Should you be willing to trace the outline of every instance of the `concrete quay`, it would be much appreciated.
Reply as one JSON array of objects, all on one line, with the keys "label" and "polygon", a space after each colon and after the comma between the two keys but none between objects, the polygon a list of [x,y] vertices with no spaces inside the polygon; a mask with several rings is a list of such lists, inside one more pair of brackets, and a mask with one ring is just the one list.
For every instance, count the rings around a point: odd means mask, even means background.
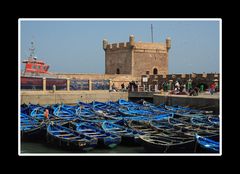
[{"label": "concrete quay", "polygon": [[20,103],[22,104],[24,103],[28,104],[28,103],[44,105],[47,104],[54,104],[59,103],[70,104],[74,104],[78,102],[79,101],[88,102],[92,102],[93,100],[97,101],[104,102],[111,100],[112,101],[116,101],[121,98],[127,100],[128,100],[128,93],[126,92],[111,92],[104,90],[98,90],[94,91],[54,91],[56,92],[50,91],[21,91],[21,99]]}]

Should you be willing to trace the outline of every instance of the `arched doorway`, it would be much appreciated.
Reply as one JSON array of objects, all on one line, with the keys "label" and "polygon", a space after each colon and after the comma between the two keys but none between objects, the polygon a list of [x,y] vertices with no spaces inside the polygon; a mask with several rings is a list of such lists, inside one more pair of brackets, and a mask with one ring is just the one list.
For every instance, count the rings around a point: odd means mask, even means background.
[{"label": "arched doorway", "polygon": [[117,67],[116,74],[120,74],[120,69],[118,68]]},{"label": "arched doorway", "polygon": [[158,72],[157,68],[154,68],[153,70],[153,74],[156,75],[158,74]]}]

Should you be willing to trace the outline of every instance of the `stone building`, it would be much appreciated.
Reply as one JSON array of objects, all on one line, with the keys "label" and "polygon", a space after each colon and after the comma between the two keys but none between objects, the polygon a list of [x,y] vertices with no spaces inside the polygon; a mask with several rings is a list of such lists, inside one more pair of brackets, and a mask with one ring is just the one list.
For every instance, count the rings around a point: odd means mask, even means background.
[{"label": "stone building", "polygon": [[125,43],[119,43],[109,44],[107,40],[103,40],[103,48],[105,51],[105,74],[129,74],[140,79],[142,75],[147,74],[152,75],[150,74],[167,75],[168,73],[168,52],[171,47],[171,42],[170,38],[166,38],[166,43],[150,43],[134,42],[134,36],[130,34],[129,42]]}]

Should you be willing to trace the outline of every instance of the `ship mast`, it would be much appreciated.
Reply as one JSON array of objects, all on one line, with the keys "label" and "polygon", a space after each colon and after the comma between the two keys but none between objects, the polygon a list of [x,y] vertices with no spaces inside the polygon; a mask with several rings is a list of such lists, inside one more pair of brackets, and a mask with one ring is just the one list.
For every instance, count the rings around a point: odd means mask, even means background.
[{"label": "ship mast", "polygon": [[151,23],[151,38],[153,44],[153,25]]},{"label": "ship mast", "polygon": [[31,44],[31,48],[29,48],[30,54],[30,58],[32,58],[36,60],[35,54],[35,50],[34,43],[32,40]]}]

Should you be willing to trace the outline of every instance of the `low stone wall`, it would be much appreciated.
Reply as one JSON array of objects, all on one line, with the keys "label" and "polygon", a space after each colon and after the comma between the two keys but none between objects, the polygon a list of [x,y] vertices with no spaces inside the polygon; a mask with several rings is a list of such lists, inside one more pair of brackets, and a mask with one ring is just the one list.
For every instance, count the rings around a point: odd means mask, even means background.
[{"label": "low stone wall", "polygon": [[130,81],[138,81],[142,78],[133,77],[132,75],[126,74],[87,74],[69,73],[55,73],[55,74],[58,78],[62,78],[79,79],[85,79],[90,80],[88,79],[95,80],[101,80],[105,79],[106,80],[110,80],[110,86],[114,83],[116,87],[120,89],[121,87],[121,85],[123,82],[126,87],[128,85]]},{"label": "low stone wall", "polygon": [[26,104],[30,103],[43,105],[48,104],[63,103],[68,104],[72,104],[77,103],[78,100],[85,102],[91,102],[94,100],[102,102],[105,102],[110,100],[112,101],[116,101],[121,98],[127,100],[128,100],[128,93],[126,92],[119,92],[99,91],[84,91],[78,92],[72,91],[66,92],[68,91],[54,91],[56,92],[48,91],[44,91],[46,92],[40,91],[21,91],[21,98],[20,102],[21,104],[26,103]]}]

